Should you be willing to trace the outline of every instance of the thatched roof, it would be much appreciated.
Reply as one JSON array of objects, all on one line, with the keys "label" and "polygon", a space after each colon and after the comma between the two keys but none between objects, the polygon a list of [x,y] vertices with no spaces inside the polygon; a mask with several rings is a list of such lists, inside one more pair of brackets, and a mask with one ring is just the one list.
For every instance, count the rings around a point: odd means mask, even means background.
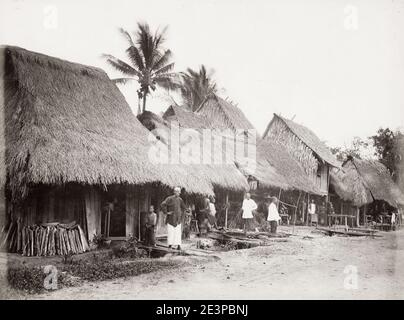
[{"label": "thatched roof", "polygon": [[[284,190],[285,189],[299,190],[313,194],[324,195],[321,191],[309,178],[298,161],[293,158],[285,148],[281,145],[271,141],[260,139],[257,145],[257,157],[259,162],[265,161],[269,164],[266,167],[268,171],[271,168],[276,174],[271,176],[267,174],[260,179],[260,183],[269,187],[283,184],[285,184]],[[257,167],[257,172],[259,172],[259,167]]]},{"label": "thatched roof", "polygon": [[[200,152],[200,156],[191,159],[196,160],[196,162],[182,163],[178,165],[171,165],[184,172],[184,176],[193,175],[197,176],[200,182],[216,187],[237,191],[244,191],[249,188],[247,180],[237,168],[235,163],[225,163],[225,149],[221,149],[218,145],[212,144],[211,149],[203,148],[202,140],[202,136],[200,132],[191,128],[187,128],[179,127],[179,135],[183,137],[192,135],[197,139],[198,143],[193,143],[194,151]],[[163,119],[160,116],[148,111],[138,116],[138,119],[149,129],[155,133],[170,149],[171,126],[171,122]],[[189,146],[187,138],[180,145],[181,150]],[[216,155],[221,155],[222,163],[214,162]],[[204,162],[203,159],[209,159],[208,163]]]},{"label": "thatched roof", "polygon": [[355,205],[359,207],[377,200],[383,200],[395,208],[399,204],[404,206],[404,195],[392,179],[388,170],[383,164],[378,161],[372,160],[362,160],[350,158],[343,164],[342,169],[333,169],[331,173],[331,180],[330,182],[338,196],[347,201],[351,201]]},{"label": "thatched roof", "polygon": [[199,177],[192,175],[178,178],[180,171],[151,163],[148,157],[148,151],[151,143],[148,139],[149,132],[143,127],[133,114],[123,95],[103,70],[62,60],[16,47],[1,47],[0,56],[5,68],[0,68],[1,73],[0,80],[4,81],[4,102],[0,105],[5,116],[1,129],[5,130],[5,170],[9,178],[8,187],[15,193],[25,194],[29,185],[41,183],[48,184],[58,184],[70,182],[106,185],[116,183],[142,184],[147,183],[160,182],[169,186],[181,185],[190,192],[211,194],[212,190],[211,184],[198,183]]},{"label": "thatched roof", "polygon": [[238,107],[227,101],[215,95],[207,99],[202,105],[196,112],[198,114],[202,116],[207,118],[211,126],[218,129],[224,129],[241,130],[254,129],[254,127],[244,114]]},{"label": "thatched roof", "polygon": [[291,120],[281,117],[280,115],[274,114],[274,118],[269,124],[264,134],[264,138],[269,130],[271,124],[274,119],[278,119],[284,123],[289,129],[293,133],[322,160],[327,163],[335,167],[340,166],[334,155],[330,151],[327,147],[324,142],[322,142],[314,132],[308,128]]},{"label": "thatched roof", "polygon": [[[282,147],[272,142],[264,141],[257,136],[256,145],[256,153],[254,159],[248,159],[248,163],[244,162],[245,159],[234,159],[240,171],[246,176],[251,176],[258,180],[261,186],[272,188],[280,188],[286,190],[300,190],[316,194],[322,194],[318,189],[306,175],[298,162]],[[197,130],[204,129],[217,129],[221,130],[230,129],[229,125],[233,122],[219,122],[225,119],[218,117],[213,117],[209,114],[205,117],[200,114],[189,111],[184,107],[170,106],[163,116],[164,120],[158,119],[153,116],[146,115],[143,122],[146,126],[152,117],[155,123],[153,127],[158,127],[165,119],[168,126],[169,121],[174,121],[184,128],[192,128]],[[244,121],[247,121],[243,115],[244,120],[237,122],[246,127],[238,127],[238,129],[249,129],[253,127],[250,123],[246,125]],[[223,100],[227,105],[226,109],[234,109],[236,107]],[[231,113],[238,113],[242,111],[235,111],[231,111]],[[233,138],[230,136],[223,136],[227,139]],[[239,140],[243,136],[237,136]]]},{"label": "thatched roof", "polygon": [[212,124],[207,118],[189,110],[186,106],[171,105],[165,112],[163,115],[163,119],[167,121],[173,121],[177,122],[180,126],[185,128],[204,129],[212,129]]}]

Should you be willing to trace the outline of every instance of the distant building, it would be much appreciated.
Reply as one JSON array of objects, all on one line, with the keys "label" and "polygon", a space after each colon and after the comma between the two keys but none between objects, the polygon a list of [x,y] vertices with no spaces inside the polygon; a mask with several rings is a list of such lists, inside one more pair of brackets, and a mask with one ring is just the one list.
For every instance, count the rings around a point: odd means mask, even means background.
[{"label": "distant building", "polygon": [[310,179],[321,192],[324,196],[328,194],[330,174],[331,168],[340,166],[338,162],[324,143],[319,139],[315,133],[306,127],[284,118],[275,113],[273,118],[266,129],[263,136],[263,140],[271,141],[281,145],[299,162]]}]

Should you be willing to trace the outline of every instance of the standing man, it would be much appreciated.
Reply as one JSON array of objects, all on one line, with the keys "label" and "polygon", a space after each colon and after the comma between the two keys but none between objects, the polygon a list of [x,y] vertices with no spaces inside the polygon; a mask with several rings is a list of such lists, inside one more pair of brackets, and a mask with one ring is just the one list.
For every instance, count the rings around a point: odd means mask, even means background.
[{"label": "standing man", "polygon": [[243,201],[242,208],[242,218],[244,222],[244,233],[248,232],[247,231],[247,228],[250,228],[252,222],[253,216],[253,211],[257,209],[257,205],[253,199],[251,199],[251,197],[250,193],[246,193],[245,198]]},{"label": "standing man", "polygon": [[277,208],[278,200],[276,197],[272,197],[271,202],[269,205],[268,210],[268,216],[267,221],[269,221],[271,230],[271,233],[276,234],[277,228],[278,223],[281,219]]},{"label": "standing man", "polygon": [[152,204],[149,208],[149,211],[146,216],[145,223],[145,244],[148,246],[156,246],[155,239],[155,230],[157,223],[157,215],[154,211],[154,207]]},{"label": "standing man", "polygon": [[318,220],[317,222],[316,205],[313,198],[310,203],[309,206],[308,211],[310,219],[310,224],[311,226],[313,222],[317,224]]},{"label": "standing man", "polygon": [[167,241],[169,248],[173,246],[177,246],[178,250],[181,250],[181,240],[182,232],[181,223],[186,209],[186,205],[180,196],[181,191],[181,187],[174,187],[174,195],[170,196],[165,199],[161,205],[162,210],[167,216],[166,220],[168,236]]}]

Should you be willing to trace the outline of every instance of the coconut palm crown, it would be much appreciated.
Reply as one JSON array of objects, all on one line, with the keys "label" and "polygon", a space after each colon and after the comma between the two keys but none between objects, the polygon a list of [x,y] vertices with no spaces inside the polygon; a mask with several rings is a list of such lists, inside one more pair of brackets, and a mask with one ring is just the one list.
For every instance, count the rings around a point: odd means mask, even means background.
[{"label": "coconut palm crown", "polygon": [[168,49],[163,49],[163,45],[166,39],[165,36],[167,28],[165,28],[160,32],[158,29],[153,35],[147,23],[138,23],[138,29],[134,34],[133,39],[130,33],[121,28],[120,31],[129,43],[129,47],[125,50],[130,62],[128,63],[108,54],[103,55],[107,62],[114,68],[122,73],[125,77],[113,79],[115,83],[125,84],[134,80],[137,81],[140,87],[137,91],[139,102],[139,112],[140,110],[140,99],[143,103],[142,112],[146,111],[146,100],[149,93],[159,87],[166,89],[173,89],[176,73],[172,72],[175,63],[171,62],[172,52]]}]

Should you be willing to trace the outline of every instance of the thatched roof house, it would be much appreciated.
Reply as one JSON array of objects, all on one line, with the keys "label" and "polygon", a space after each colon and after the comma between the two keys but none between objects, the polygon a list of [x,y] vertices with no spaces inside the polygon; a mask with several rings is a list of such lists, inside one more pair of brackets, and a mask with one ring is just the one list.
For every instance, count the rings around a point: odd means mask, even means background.
[{"label": "thatched roof house", "polygon": [[[182,167],[156,163],[151,160],[149,153],[159,142],[135,117],[121,92],[102,69],[70,62],[13,46],[7,46],[0,49],[0,128],[3,133],[1,140],[0,156],[4,161],[0,162],[1,180],[1,189],[6,191],[6,208],[9,220],[20,219],[25,226],[52,222],[67,223],[74,221],[81,225],[89,239],[100,233],[113,237],[126,237],[140,234],[140,213],[146,211],[152,200],[153,188],[181,186],[190,194],[214,194],[212,181]],[[235,178],[230,175],[224,182],[230,185]],[[114,212],[106,219],[105,207]]]},{"label": "thatched roof house", "polygon": [[254,129],[254,127],[241,110],[236,106],[230,102],[215,95],[208,98],[201,106],[196,112],[196,113],[205,117],[210,121],[215,128],[222,129],[226,129],[231,128],[233,131],[238,130],[243,130]]},{"label": "thatched roof house", "polygon": [[213,124],[206,117],[191,111],[185,106],[170,105],[163,115],[163,119],[169,122],[173,121],[178,123],[181,127],[199,129],[213,129]]},{"label": "thatched roof house", "polygon": [[203,103],[199,109],[194,112],[190,111],[186,106],[180,106],[172,105],[166,110],[163,116],[165,120],[178,122],[180,126],[189,128],[200,129],[209,129],[222,130],[231,129],[232,131],[254,129],[254,127],[239,108],[233,104],[217,96],[211,96]]},{"label": "thatched roof house", "polygon": [[301,165],[306,173],[315,184],[323,193],[327,194],[329,183],[329,172],[331,168],[340,166],[336,159],[331,153],[325,144],[311,130],[304,126],[282,117],[275,113],[273,118],[268,125],[263,136],[263,140],[269,140],[284,146],[289,152]]},{"label": "thatched roof house", "polygon": [[[246,177],[250,177],[258,181],[261,188],[279,188],[285,190],[299,190],[320,195],[324,193],[308,178],[300,164],[282,147],[271,141],[264,141],[258,137],[254,140],[256,151],[254,159],[248,159],[248,165],[236,157],[235,161],[239,169]],[[236,128],[242,131],[245,129],[254,129],[241,110],[230,103],[220,98],[213,100],[213,98],[207,101],[206,109],[202,108],[195,113],[188,110],[184,107],[174,106],[170,106],[163,115],[164,120],[154,121],[157,128],[162,121],[166,121],[167,125],[171,121],[177,122],[182,128],[191,128],[199,130],[208,129],[218,130],[217,131]],[[231,115],[231,119],[223,117],[215,117],[206,110],[213,110],[215,115],[220,111],[216,108],[222,109],[223,114]],[[200,113],[203,109],[207,116]],[[239,139],[244,138],[243,134],[237,138]],[[224,136],[228,139],[232,137]],[[147,124],[146,120],[142,123]]]},{"label": "thatched roof house", "polygon": [[331,173],[331,186],[339,197],[344,200],[352,202],[352,204],[358,207],[371,203],[375,200],[381,200],[386,202],[393,207],[397,208],[398,205],[404,205],[404,194],[393,181],[387,168],[381,162],[374,160],[361,160],[350,157],[347,161],[343,162],[342,169],[334,169]]},{"label": "thatched roof house", "polygon": [[[140,184],[158,182],[171,186],[178,185],[177,172],[161,166],[156,166],[148,159],[148,151],[151,143],[148,139],[149,133],[134,116],[121,92],[103,70],[65,61],[16,47],[6,47],[1,50],[5,65],[3,77],[5,91],[4,102],[6,149],[6,163],[7,173],[10,178],[9,185],[14,192],[23,191],[31,184],[57,184],[71,182],[107,185],[117,183]],[[198,188],[197,180],[192,181],[190,176],[189,182],[184,186],[189,192],[206,193],[209,189]]]},{"label": "thatched roof house", "polygon": [[[273,176],[271,177],[267,176],[260,179],[261,170],[257,169],[257,177],[261,185],[269,187],[278,187],[284,190],[298,190],[309,193],[318,195],[322,195],[324,194],[306,175],[300,163],[293,158],[284,147],[272,141],[260,140],[257,146],[257,158],[261,161],[267,162],[266,171],[268,171],[271,167],[276,173],[277,177]],[[278,181],[283,183],[274,183]]]},{"label": "thatched roof house", "polygon": [[[225,150],[219,145],[212,142],[208,149],[203,143],[201,133],[193,128],[178,126],[178,134],[180,138],[180,155],[186,157],[179,160],[185,160],[178,164],[169,164],[179,170],[183,170],[183,176],[187,178],[190,174],[198,177],[200,183],[205,182],[213,187],[236,191],[245,191],[249,188],[246,178],[237,170],[235,163],[226,161]],[[169,153],[172,146],[170,139],[172,134],[170,126],[179,122],[172,123],[151,112],[147,111],[138,116],[138,119],[162,141],[167,145]],[[189,150],[191,158],[186,160],[187,155],[185,150]],[[196,138],[193,142],[190,138]]]}]

